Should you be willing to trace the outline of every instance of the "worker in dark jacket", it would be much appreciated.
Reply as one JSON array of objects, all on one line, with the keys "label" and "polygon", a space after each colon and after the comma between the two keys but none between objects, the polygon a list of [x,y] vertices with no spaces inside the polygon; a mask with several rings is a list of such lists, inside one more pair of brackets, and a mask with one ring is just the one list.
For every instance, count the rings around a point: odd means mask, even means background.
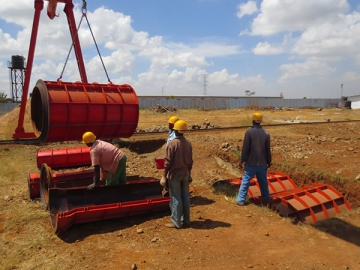
[{"label": "worker in dark jacket", "polygon": [[167,228],[181,228],[183,224],[190,225],[190,204],[189,181],[191,177],[191,172],[193,164],[192,149],[191,143],[183,136],[183,132],[187,129],[187,124],[182,120],[178,120],[174,125],[175,135],[176,135],[174,139],[170,141],[166,148],[165,161],[165,166],[164,175],[159,183],[164,186],[168,181],[170,199],[171,223],[164,224]]},{"label": "worker in dark jacket", "polygon": [[267,180],[267,170],[271,165],[272,160],[270,146],[270,136],[268,132],[264,130],[260,124],[262,121],[262,115],[259,113],[253,113],[252,119],[253,127],[246,131],[243,143],[242,152],[239,164],[240,168],[243,168],[243,164],[245,163],[244,171],[240,188],[236,201],[237,205],[245,205],[245,202],[251,179],[256,175],[260,188],[262,199],[266,204],[270,202],[271,198],[270,198]]}]

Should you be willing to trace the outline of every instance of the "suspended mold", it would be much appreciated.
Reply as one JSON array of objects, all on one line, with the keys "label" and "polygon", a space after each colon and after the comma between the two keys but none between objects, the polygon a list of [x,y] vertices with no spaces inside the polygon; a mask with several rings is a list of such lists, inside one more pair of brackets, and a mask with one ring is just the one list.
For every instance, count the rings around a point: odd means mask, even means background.
[{"label": "suspended mold", "polygon": [[76,83],[69,83],[38,80],[33,90],[31,101],[31,119],[34,132],[39,141],[44,142],[80,141],[84,132],[91,131],[96,135],[98,139],[112,139],[132,136],[136,129],[138,123],[139,113],[138,99],[134,90],[130,85],[96,84]]}]

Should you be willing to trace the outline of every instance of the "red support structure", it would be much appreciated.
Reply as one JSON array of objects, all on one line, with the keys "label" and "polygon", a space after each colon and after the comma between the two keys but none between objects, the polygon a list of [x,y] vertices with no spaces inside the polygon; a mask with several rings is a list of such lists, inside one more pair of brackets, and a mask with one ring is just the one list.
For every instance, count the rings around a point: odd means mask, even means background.
[{"label": "red support structure", "polygon": [[38,30],[40,15],[41,11],[44,6],[44,0],[35,0],[34,5],[35,10],[32,30],[29,49],[28,54],[26,71],[25,72],[25,77],[22,97],[18,122],[18,125],[13,136],[14,139],[27,138],[34,138],[36,134],[32,133],[26,133],[23,126],[24,122],[24,118],[27,100],[29,87],[31,76],[33,62],[35,49]]},{"label": "red support structure", "polygon": [[74,4],[73,6],[72,0],[67,0],[64,8],[64,12],[66,13],[70,32],[71,34],[72,39],[74,43],[74,50],[76,57],[78,65],[80,75],[82,84],[83,83],[88,83],[88,81],[87,77],[84,63],[80,44],[79,39],[77,33],[77,27],[76,27],[74,15],[73,10]]},{"label": "red support structure", "polygon": [[[27,100],[28,95],[29,91],[29,86],[30,82],[35,50],[38,31],[39,26],[40,14],[44,6],[44,0],[34,0],[34,6],[35,10],[32,30],[28,54],[26,70],[20,109],[18,123],[18,125],[13,135],[13,139],[17,139],[34,138],[37,136],[32,132],[25,132],[24,127],[24,119]],[[74,6],[71,0],[56,0],[55,7],[56,9],[56,3],[59,2],[65,3],[64,12],[66,13],[71,36],[73,40],[74,44],[74,49],[77,60],[80,75],[82,83],[86,83],[88,82],[83,58],[77,32],[73,10]]]}]

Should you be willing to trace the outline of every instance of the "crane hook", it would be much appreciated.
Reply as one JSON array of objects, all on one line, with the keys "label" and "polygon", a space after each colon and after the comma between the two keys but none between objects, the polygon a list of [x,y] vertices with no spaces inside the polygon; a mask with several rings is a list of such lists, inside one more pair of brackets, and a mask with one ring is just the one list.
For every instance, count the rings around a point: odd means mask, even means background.
[{"label": "crane hook", "polygon": [[86,0],[82,0],[82,10],[83,14],[86,14],[87,10],[87,5]]}]

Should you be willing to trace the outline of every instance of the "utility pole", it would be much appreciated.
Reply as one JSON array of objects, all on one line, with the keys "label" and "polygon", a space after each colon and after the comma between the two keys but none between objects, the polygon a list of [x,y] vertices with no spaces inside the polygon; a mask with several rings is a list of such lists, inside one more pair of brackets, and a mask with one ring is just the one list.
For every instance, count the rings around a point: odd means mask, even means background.
[{"label": "utility pole", "polygon": [[206,88],[208,83],[207,79],[208,75],[205,73],[203,76],[203,88],[204,86],[203,92],[204,97],[206,94]]},{"label": "utility pole", "polygon": [[341,99],[343,96],[343,84],[341,84]]}]

